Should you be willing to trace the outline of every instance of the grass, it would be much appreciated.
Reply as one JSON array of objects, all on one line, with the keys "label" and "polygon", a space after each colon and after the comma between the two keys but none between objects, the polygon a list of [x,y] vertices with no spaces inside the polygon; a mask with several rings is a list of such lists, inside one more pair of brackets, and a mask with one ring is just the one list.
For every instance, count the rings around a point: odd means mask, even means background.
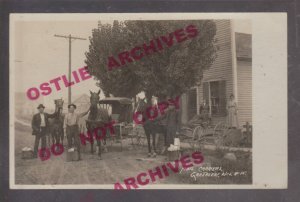
[{"label": "grass", "polygon": [[[204,157],[204,163],[198,167],[193,166],[192,170],[184,170],[180,173],[174,174],[169,178],[170,182],[174,182],[184,184],[252,184],[252,153],[246,152],[234,152],[237,159],[236,161],[231,161],[223,158],[226,152],[218,149],[214,151],[209,150],[205,150],[201,151]],[[206,173],[220,173],[219,176],[202,176],[194,177],[195,173],[204,174],[203,170],[201,171],[199,167],[206,168],[212,168],[221,167],[221,171],[206,171]],[[221,173],[230,173],[234,176],[222,176]],[[192,151],[188,150],[183,153],[192,153]],[[235,176],[233,175],[237,172],[243,172],[245,173],[240,173]]]}]

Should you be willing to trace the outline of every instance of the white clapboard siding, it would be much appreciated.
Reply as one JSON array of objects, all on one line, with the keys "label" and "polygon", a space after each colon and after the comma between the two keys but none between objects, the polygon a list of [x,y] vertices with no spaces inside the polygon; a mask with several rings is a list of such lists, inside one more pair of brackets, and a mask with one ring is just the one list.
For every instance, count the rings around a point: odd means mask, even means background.
[{"label": "white clapboard siding", "polygon": [[252,66],[251,61],[242,61],[238,60],[237,63],[237,71],[238,91],[238,104],[239,114],[238,112],[239,117],[240,125],[245,125],[246,122],[252,123]]},{"label": "white clapboard siding", "polygon": [[[217,32],[216,37],[218,41],[217,45],[219,46],[219,50],[217,52],[217,57],[213,64],[209,69],[204,71],[202,83],[203,82],[221,80],[226,80],[226,101],[229,96],[233,91],[233,83],[232,66],[232,62],[231,39],[231,31],[230,20],[216,20]],[[198,88],[199,95],[199,99],[198,106],[203,102],[203,83]],[[226,116],[217,116],[212,118],[213,124],[221,121],[226,121]]]}]

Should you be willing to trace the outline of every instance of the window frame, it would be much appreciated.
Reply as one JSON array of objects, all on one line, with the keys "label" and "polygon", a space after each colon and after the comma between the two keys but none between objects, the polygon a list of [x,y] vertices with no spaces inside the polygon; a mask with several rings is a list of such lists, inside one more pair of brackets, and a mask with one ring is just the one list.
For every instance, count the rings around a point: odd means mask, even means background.
[{"label": "window frame", "polygon": [[[222,117],[226,116],[226,108],[227,104],[226,93],[226,85],[227,81],[224,79],[214,79],[216,80],[211,80],[203,81],[203,99],[201,100],[205,100],[206,99],[205,95],[206,93],[204,87],[205,89],[205,85],[208,85],[208,93],[207,91],[208,97],[209,113],[211,117]],[[212,102],[211,87],[211,83],[214,82],[218,82],[218,85],[220,85],[223,81],[225,85],[224,88],[224,96],[223,100],[224,104],[223,109],[219,110],[221,112],[216,113],[212,113]],[[220,102],[222,98],[222,97],[219,91],[218,93]],[[208,84],[205,84],[206,83]]]}]

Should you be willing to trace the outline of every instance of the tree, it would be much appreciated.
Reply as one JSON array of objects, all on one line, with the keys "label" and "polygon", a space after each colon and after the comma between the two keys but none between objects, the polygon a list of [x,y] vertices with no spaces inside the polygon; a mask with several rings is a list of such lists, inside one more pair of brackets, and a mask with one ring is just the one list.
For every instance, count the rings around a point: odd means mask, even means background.
[{"label": "tree", "polygon": [[[91,73],[99,79],[99,85],[105,92],[109,92],[117,96],[124,96],[124,92],[128,97],[136,94],[141,91],[144,91],[148,100],[153,94],[161,98],[167,96],[177,96],[182,94],[192,87],[200,83],[203,75],[203,71],[211,66],[216,57],[216,52],[217,48],[215,42],[216,26],[214,22],[210,20],[197,20],[189,21],[185,20],[183,21],[136,21],[114,22],[113,26],[109,25],[101,25],[100,29],[93,31],[93,36],[91,39],[90,51],[87,55],[87,64]],[[152,39],[162,38],[165,37],[166,41],[172,42],[171,47],[166,43],[163,44],[164,48],[139,60],[128,63],[120,68],[108,72],[107,65],[108,57],[144,44],[149,44]],[[197,31],[197,35],[189,39],[179,43],[175,43],[174,31],[183,29],[189,26],[194,26]]]},{"label": "tree", "polygon": [[109,97],[109,94],[113,94],[114,96],[127,97],[131,98],[135,96],[140,91],[139,80],[140,78],[129,68],[120,69],[115,71],[108,71],[107,66],[107,61],[108,55],[110,55],[121,50],[125,47],[129,45],[126,39],[127,34],[123,22],[114,21],[112,25],[108,24],[102,25],[100,23],[98,29],[94,29],[92,32],[92,37],[90,37],[90,41],[89,52],[86,53],[86,63],[88,67],[88,70],[91,75],[95,76],[98,81],[97,85],[103,90],[105,96]]}]

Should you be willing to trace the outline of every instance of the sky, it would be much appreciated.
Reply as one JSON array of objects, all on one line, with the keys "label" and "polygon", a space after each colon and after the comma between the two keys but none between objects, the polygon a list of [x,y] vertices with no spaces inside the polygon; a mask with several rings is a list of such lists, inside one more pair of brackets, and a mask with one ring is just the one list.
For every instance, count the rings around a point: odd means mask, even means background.
[{"label": "sky", "polygon": [[[54,37],[55,34],[62,35],[70,35],[77,37],[85,38],[88,40],[76,40],[72,42],[72,71],[84,66],[85,54],[89,48],[89,38],[92,34],[92,30],[97,27],[98,21],[58,21],[52,20],[54,21],[20,21],[16,22],[14,35],[15,45],[14,49],[15,53],[14,63],[15,65],[15,92],[25,92],[32,87],[38,87],[41,83],[48,82],[53,79],[68,73],[68,39],[62,38]],[[98,91],[98,88],[94,79],[89,79],[76,84],[72,88],[72,98],[82,94],[89,94],[89,90],[94,91]],[[50,95],[44,97],[43,103],[53,105],[53,99],[62,98],[67,101],[67,89],[62,85],[62,90],[58,91],[54,90]],[[251,33],[251,22],[243,20],[234,20],[234,29],[238,32]],[[101,92],[101,98],[105,97]]]},{"label": "sky", "polygon": [[[38,87],[41,83],[50,81],[50,80],[68,73],[69,52],[68,39],[62,38],[54,37],[55,34],[64,35],[71,35],[88,39],[86,40],[76,40],[72,42],[72,71],[84,66],[85,54],[89,47],[89,37],[92,33],[92,29],[97,28],[97,21],[73,22],[50,21],[48,22],[17,22],[16,29],[16,39],[15,43],[16,47],[15,61],[16,73],[16,81],[15,86],[17,92],[25,92],[32,87]],[[96,91],[99,89],[96,85],[96,81],[93,79],[89,79],[76,84],[72,88],[72,97],[75,97],[84,93],[88,94],[89,90]],[[45,103],[53,103],[53,99],[57,99],[62,97],[67,101],[67,89],[63,85],[61,91],[54,91],[49,95],[44,97]]]}]

